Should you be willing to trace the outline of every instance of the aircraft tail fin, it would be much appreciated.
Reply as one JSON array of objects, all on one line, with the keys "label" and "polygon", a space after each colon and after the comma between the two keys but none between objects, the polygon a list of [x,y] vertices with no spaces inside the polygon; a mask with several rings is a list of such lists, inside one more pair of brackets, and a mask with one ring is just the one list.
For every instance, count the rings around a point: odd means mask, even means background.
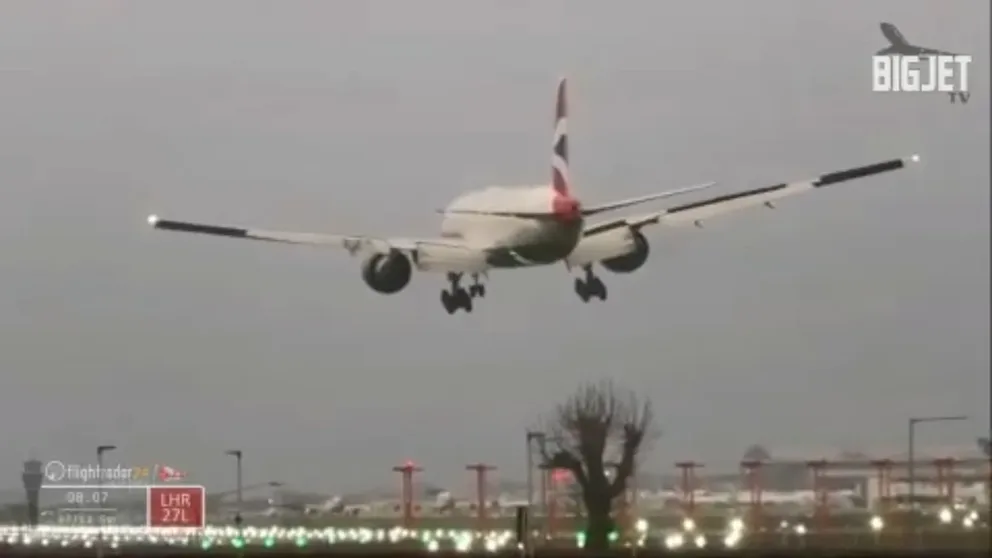
[{"label": "aircraft tail fin", "polygon": [[552,187],[558,195],[571,198],[571,186],[568,166],[567,95],[567,79],[562,77],[558,84],[557,90],[552,159],[551,163],[552,179]]},{"label": "aircraft tail fin", "polygon": [[891,46],[897,48],[910,46],[910,44],[894,24],[886,22],[880,24],[881,31],[883,35],[889,41]]}]

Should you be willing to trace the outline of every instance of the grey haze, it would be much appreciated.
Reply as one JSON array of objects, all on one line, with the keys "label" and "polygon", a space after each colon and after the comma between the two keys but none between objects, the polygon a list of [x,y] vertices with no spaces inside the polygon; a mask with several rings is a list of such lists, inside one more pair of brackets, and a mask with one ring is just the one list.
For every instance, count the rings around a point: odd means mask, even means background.
[{"label": "grey haze", "polygon": [[[797,452],[843,447],[900,449],[909,414],[967,413],[970,423],[921,428],[920,444],[967,444],[989,424],[989,196],[988,1],[927,1],[500,1],[60,2],[2,0],[0,4],[0,367],[0,486],[18,487],[20,460],[29,457],[87,462],[99,442],[121,445],[112,462],[173,464],[214,486],[233,484],[228,446],[244,449],[246,482],[280,479],[301,488],[332,491],[396,482],[388,467],[407,457],[423,463],[432,480],[469,485],[463,464],[482,459],[496,464],[505,478],[523,475],[523,429],[584,380],[611,377],[653,399],[663,433],[649,461],[659,473],[680,457],[730,465],[752,441]],[[421,274],[399,296],[377,296],[360,281],[358,263],[340,252],[157,233],[143,222],[147,213],[214,222],[333,232],[430,235],[438,227],[434,209],[464,190],[489,184],[539,183],[548,179],[554,83],[559,74],[571,77],[573,179],[578,193],[593,202],[716,179],[725,192],[921,152],[922,166],[787,201],[777,212],[756,210],[710,222],[704,230],[650,230],[654,253],[645,268],[629,277],[603,275],[612,292],[609,303],[582,305],[562,267],[493,274],[488,297],[474,314],[448,317],[437,302],[443,279]],[[970,104],[950,105],[945,97],[870,93],[870,56],[885,44],[878,22],[894,21],[912,42],[973,55]]]}]

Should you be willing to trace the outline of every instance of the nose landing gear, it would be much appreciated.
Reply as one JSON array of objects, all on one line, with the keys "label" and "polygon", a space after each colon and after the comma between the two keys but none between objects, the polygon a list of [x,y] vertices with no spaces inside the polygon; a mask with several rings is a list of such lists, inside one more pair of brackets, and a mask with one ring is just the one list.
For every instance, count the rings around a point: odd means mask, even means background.
[{"label": "nose landing gear", "polygon": [[583,266],[584,273],[584,277],[579,277],[575,279],[574,286],[575,292],[584,303],[588,303],[591,299],[596,298],[602,301],[607,300],[607,288],[601,279],[593,273],[591,264]]}]

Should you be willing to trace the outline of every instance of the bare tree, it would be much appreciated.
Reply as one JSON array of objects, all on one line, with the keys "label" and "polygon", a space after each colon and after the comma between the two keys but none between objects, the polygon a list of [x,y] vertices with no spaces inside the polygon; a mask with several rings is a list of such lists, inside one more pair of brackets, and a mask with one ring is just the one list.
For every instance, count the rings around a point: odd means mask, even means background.
[{"label": "bare tree", "polygon": [[[653,416],[650,401],[640,400],[633,392],[616,389],[611,381],[583,385],[566,402],[558,406],[549,424],[549,438],[557,446],[544,457],[545,466],[569,470],[579,487],[587,518],[586,549],[601,550],[609,547],[609,533],[614,529],[613,504],[627,489],[629,480],[634,472],[638,454],[647,439]],[[611,463],[617,463],[612,475],[607,473]]]}]

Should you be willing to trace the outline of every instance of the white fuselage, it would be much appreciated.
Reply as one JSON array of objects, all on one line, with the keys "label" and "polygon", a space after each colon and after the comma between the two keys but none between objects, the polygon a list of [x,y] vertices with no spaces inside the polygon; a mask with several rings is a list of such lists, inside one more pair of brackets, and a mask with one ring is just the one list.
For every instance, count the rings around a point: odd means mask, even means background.
[{"label": "white fuselage", "polygon": [[546,238],[553,237],[558,223],[534,219],[465,213],[455,213],[451,211],[465,211],[519,213],[534,213],[551,212],[554,193],[548,186],[510,187],[491,186],[484,189],[466,193],[454,199],[446,208],[441,227],[441,236],[448,238],[455,238],[481,246],[508,246],[537,243]]},{"label": "white fuselage", "polygon": [[[549,186],[513,187],[494,186],[464,194],[451,202],[446,209],[441,226],[441,237],[463,241],[468,245],[491,251],[489,264],[493,267],[514,267],[549,264],[567,257],[579,242],[582,232],[582,218],[563,219],[555,218],[553,212],[556,193]],[[512,216],[516,213],[548,216],[541,218]],[[470,212],[498,212],[504,215],[478,214]]]}]

